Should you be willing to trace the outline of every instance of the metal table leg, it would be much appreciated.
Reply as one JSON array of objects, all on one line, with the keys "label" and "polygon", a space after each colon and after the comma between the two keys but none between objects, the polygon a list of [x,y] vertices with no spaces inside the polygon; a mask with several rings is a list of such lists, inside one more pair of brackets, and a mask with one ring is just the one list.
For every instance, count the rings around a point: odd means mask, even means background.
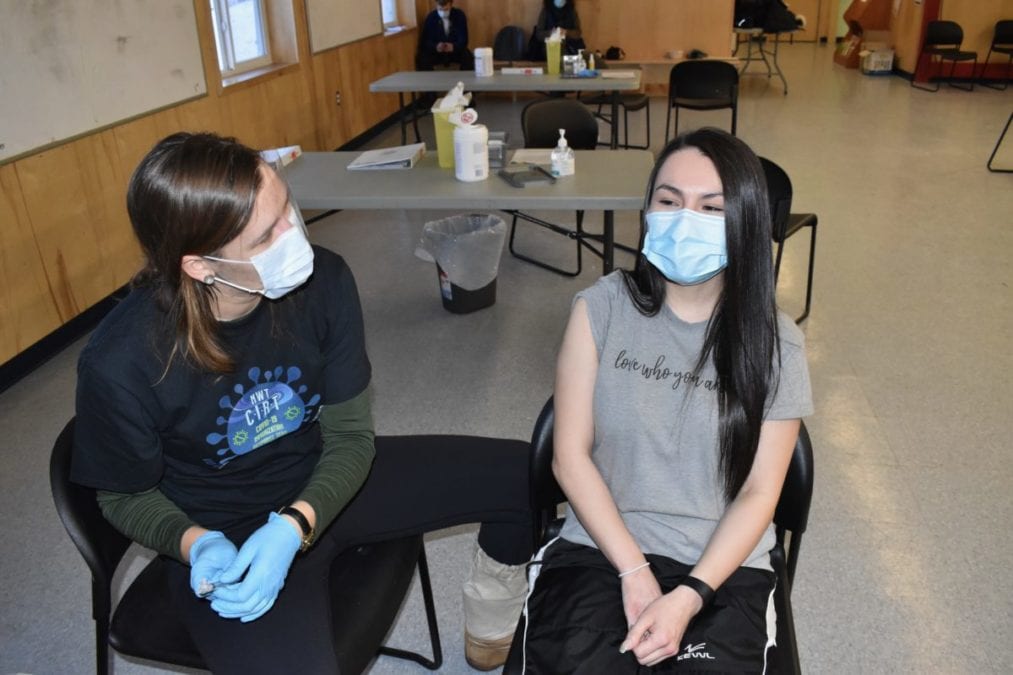
[{"label": "metal table leg", "polygon": [[614,250],[615,246],[614,237],[614,211],[606,210],[603,215],[603,261],[602,263],[603,275],[607,275],[613,271],[614,263]]}]

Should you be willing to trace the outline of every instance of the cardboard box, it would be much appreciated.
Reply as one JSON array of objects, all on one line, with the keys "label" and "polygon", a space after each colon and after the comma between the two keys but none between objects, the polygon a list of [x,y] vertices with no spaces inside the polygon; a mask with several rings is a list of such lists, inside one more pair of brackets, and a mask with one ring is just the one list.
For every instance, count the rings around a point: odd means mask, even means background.
[{"label": "cardboard box", "polygon": [[854,34],[839,45],[834,55],[834,61],[839,64],[847,68],[858,68],[860,59],[859,53],[861,42],[861,38]]},{"label": "cardboard box", "polygon": [[861,71],[867,75],[888,75],[892,73],[894,54],[893,49],[877,49],[873,50],[864,50],[860,52],[861,62]]}]

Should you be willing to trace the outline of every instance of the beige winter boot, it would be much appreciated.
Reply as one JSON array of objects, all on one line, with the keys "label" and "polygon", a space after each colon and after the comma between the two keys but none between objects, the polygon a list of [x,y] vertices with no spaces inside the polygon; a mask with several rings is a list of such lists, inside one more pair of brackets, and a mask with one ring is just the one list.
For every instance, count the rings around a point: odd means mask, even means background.
[{"label": "beige winter boot", "polygon": [[486,671],[502,666],[506,660],[527,592],[526,565],[505,565],[494,560],[477,546],[470,575],[463,587],[463,604],[465,616],[465,656],[469,665],[477,670]]}]

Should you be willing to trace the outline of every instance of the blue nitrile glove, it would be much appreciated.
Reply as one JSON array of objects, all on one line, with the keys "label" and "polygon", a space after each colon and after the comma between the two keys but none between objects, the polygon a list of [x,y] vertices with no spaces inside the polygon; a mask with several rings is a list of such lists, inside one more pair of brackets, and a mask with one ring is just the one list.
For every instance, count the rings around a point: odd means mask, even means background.
[{"label": "blue nitrile glove", "polygon": [[271,512],[267,523],[254,532],[240,548],[237,556],[229,568],[223,571],[213,594],[211,607],[223,618],[240,618],[243,623],[257,619],[270,609],[283,585],[293,559],[301,544],[301,538],[295,526],[279,515]]},{"label": "blue nitrile glove", "polygon": [[191,546],[189,553],[191,569],[190,580],[192,591],[199,597],[204,597],[199,590],[203,580],[211,584],[216,584],[222,572],[234,562],[238,552],[234,544],[220,531],[209,531],[200,536]]}]

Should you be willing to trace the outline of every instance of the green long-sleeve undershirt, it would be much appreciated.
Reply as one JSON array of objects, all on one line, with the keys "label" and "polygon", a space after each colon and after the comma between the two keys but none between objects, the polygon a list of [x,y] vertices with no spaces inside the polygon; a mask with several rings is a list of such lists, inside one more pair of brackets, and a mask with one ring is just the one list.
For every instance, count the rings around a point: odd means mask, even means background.
[{"label": "green long-sleeve undershirt", "polygon": [[[306,501],[316,512],[316,533],[322,532],[357,493],[369,473],[375,453],[369,387],[357,396],[340,404],[322,406],[318,420],[321,427],[322,449],[320,458],[306,485],[297,498]],[[197,525],[157,487],[138,493],[120,493],[100,490],[97,494],[98,503],[105,518],[118,530],[142,545],[185,562],[180,552],[180,542],[187,529]]]}]

